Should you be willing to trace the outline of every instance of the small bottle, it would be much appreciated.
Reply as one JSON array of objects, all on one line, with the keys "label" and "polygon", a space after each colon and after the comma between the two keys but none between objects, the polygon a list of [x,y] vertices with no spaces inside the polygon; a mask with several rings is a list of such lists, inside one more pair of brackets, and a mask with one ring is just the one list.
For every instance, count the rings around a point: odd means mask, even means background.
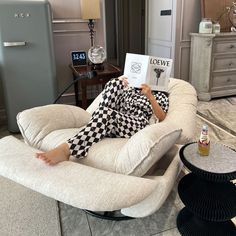
[{"label": "small bottle", "polygon": [[203,33],[210,34],[212,33],[212,23],[211,19],[207,18],[203,18],[200,23],[199,26],[199,33]]},{"label": "small bottle", "polygon": [[236,3],[234,0],[232,3],[233,6],[232,11],[232,21],[231,19],[232,23],[231,32],[236,32]]},{"label": "small bottle", "polygon": [[209,155],[210,147],[210,140],[208,132],[208,127],[207,125],[203,125],[200,136],[198,143],[198,153],[202,156],[207,156]]},{"label": "small bottle", "polygon": [[220,33],[220,26],[219,22],[215,22],[213,25],[212,32],[215,33]]}]

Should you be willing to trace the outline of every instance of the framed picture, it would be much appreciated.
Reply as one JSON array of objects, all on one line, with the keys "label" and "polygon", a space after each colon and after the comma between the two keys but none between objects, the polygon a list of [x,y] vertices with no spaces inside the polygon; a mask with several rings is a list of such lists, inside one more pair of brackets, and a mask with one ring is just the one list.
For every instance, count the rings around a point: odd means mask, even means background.
[{"label": "framed picture", "polygon": [[210,18],[213,22],[215,21],[219,21],[221,28],[221,32],[230,32],[231,24],[228,15],[227,7],[231,7],[232,5],[233,0],[201,0],[201,10],[202,18]]}]

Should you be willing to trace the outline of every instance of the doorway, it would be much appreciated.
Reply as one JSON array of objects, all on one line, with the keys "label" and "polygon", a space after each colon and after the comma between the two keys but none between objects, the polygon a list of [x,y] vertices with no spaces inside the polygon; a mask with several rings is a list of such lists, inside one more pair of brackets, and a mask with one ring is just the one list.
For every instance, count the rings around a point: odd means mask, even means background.
[{"label": "doorway", "polygon": [[130,53],[145,54],[145,0],[105,0],[105,9],[106,19],[105,26],[106,30],[107,60],[109,62],[117,65],[123,70],[124,66],[126,53]]}]

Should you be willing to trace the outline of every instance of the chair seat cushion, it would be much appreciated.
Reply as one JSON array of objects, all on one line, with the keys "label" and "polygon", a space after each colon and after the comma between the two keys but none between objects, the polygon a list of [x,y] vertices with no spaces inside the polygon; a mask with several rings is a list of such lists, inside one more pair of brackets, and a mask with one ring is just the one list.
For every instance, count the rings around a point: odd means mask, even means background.
[{"label": "chair seat cushion", "polygon": [[[115,165],[117,156],[118,156],[121,149],[125,144],[129,140],[124,138],[105,138],[97,143],[93,144],[89,150],[88,155],[84,158],[79,158],[81,159],[71,157],[70,160],[89,166],[108,171],[112,172],[116,172],[116,167]],[[49,134],[42,140],[40,148],[43,151],[47,151],[52,149],[64,142],[78,133],[83,127],[79,128],[69,129],[63,129],[54,131]]]},{"label": "chair seat cushion", "polygon": [[[84,158],[71,158],[71,160],[82,164],[103,170],[129,175],[142,176],[175,144],[181,133],[182,130],[160,123],[148,126],[134,135],[130,139],[120,138],[105,138],[99,142],[92,145],[92,146],[89,150],[88,155]],[[84,127],[74,129],[65,129],[53,131],[44,138],[41,143],[40,149],[46,151],[54,148],[68,139],[72,137]]]}]

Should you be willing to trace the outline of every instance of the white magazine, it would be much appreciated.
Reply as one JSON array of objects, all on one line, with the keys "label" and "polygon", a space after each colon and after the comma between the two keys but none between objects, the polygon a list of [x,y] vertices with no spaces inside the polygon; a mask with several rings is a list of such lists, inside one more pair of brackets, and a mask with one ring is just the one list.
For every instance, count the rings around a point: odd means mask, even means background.
[{"label": "white magazine", "polygon": [[172,67],[172,59],[157,57],[150,56],[137,54],[127,53],[125,62],[124,75],[128,77],[129,86],[133,87],[140,88],[142,84],[146,83],[150,86],[152,90],[167,91]]}]

